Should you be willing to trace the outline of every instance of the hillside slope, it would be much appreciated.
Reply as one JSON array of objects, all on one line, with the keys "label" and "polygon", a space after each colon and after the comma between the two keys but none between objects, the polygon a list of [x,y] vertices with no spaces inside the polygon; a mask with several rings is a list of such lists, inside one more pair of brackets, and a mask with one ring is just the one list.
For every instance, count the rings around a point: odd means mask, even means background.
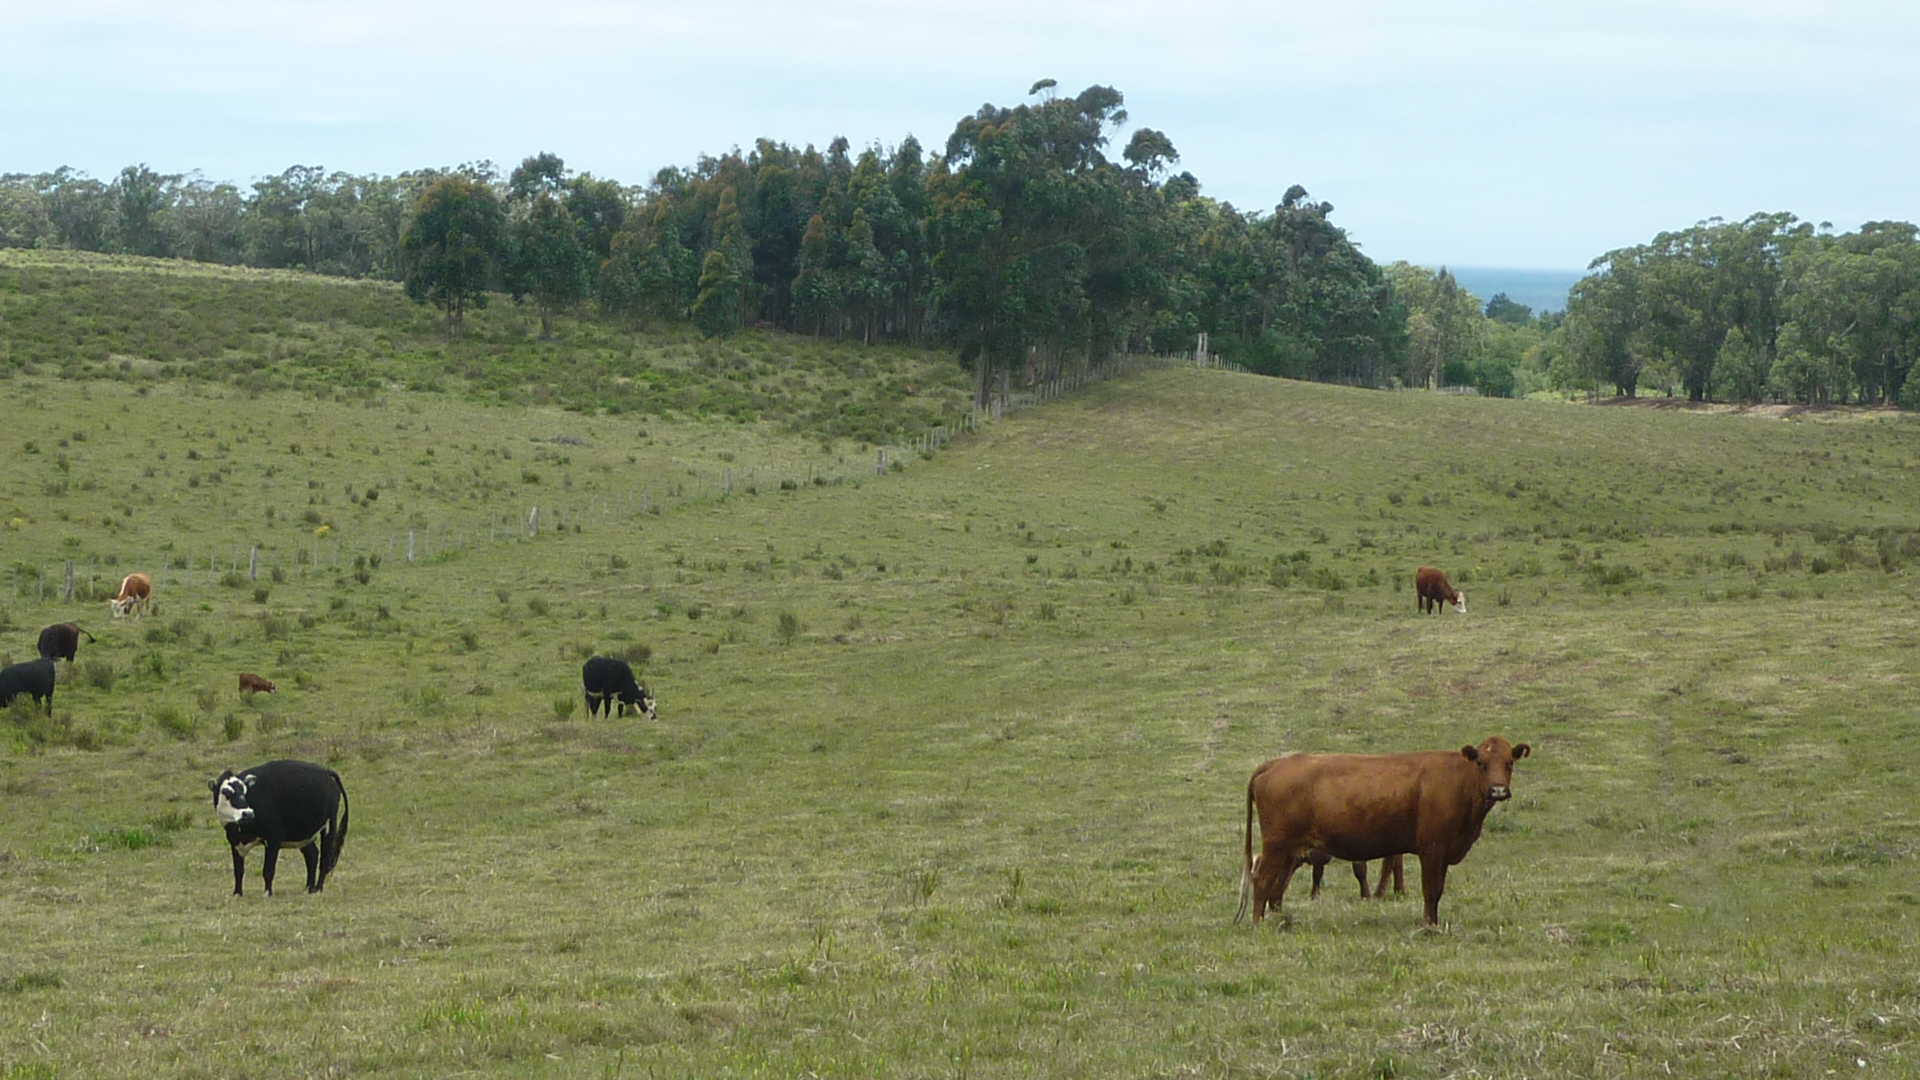
[{"label": "hillside slope", "polygon": [[[1653,1074],[1765,1075],[1908,1068],[1920,999],[1912,973],[1920,738],[1913,561],[1920,552],[1920,426],[1900,417],[1794,422],[1385,393],[1174,368],[1094,386],[881,473],[867,452],[762,425],[474,404],[461,394],[379,390],[351,400],[197,380],[65,380],[22,374],[1,385],[17,455],[5,487],[5,635],[17,660],[45,622],[74,617],[94,633],[48,724],[20,704],[0,773],[0,1059],[14,1075],[560,1074],[931,1076]],[[1277,752],[1452,747],[1497,733],[1535,746],[1473,855],[1450,876],[1441,933],[1416,934],[1417,902],[1358,903],[1343,871],[1318,902],[1296,881],[1279,925],[1231,927],[1248,771]],[[325,894],[258,896],[258,855],[237,901],[204,780],[281,755],[327,761],[346,777],[354,823]],[[660,701],[659,722],[583,718],[578,663],[594,651],[630,654]],[[100,602],[58,599],[69,557],[81,592],[138,567],[161,581],[153,618],[109,621]],[[1408,580],[1419,564],[1443,566],[1469,594],[1469,615],[1418,616]],[[282,693],[242,701],[232,681],[244,669],[276,679]]]},{"label": "hillside slope", "polygon": [[577,410],[777,422],[792,430],[883,444],[920,433],[966,409],[965,375],[949,353],[901,346],[847,347],[844,343],[750,330],[723,341],[703,341],[682,325],[643,329],[599,317],[564,319],[557,337],[542,341],[534,315],[503,296],[468,317],[464,336],[451,342],[433,309],[410,303],[397,285],[285,271],[258,271],[169,260],[0,249],[0,375],[21,372],[144,383],[187,380],[236,386],[251,392],[288,388],[353,397],[396,388],[450,392],[467,400],[504,404],[554,404]]}]

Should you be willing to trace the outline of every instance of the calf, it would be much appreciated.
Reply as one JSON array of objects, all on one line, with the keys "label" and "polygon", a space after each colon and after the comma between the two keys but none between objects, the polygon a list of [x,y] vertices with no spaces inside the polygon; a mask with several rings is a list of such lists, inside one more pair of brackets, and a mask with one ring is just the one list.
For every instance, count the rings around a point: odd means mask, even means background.
[{"label": "calf", "polygon": [[256,693],[276,694],[277,690],[274,683],[256,674],[249,672],[242,672],[238,678],[239,692],[244,697],[250,697]]},{"label": "calf", "polygon": [[90,644],[96,640],[76,624],[70,622],[49,625],[42,630],[38,639],[38,653],[41,658],[51,660],[64,659],[72,663],[75,658],[80,637],[84,635]]},{"label": "calf", "polygon": [[125,576],[120,585],[118,595],[109,602],[113,617],[120,617],[135,609],[144,612],[148,606],[151,594],[151,579],[147,574],[136,572]]},{"label": "calf", "polygon": [[645,687],[637,681],[628,662],[617,658],[597,656],[587,660],[582,669],[583,686],[590,716],[595,716],[603,705],[609,717],[615,716],[616,700],[619,715],[623,715],[629,706],[649,720],[656,719],[655,701]]},{"label": "calf", "polygon": [[1444,572],[1436,568],[1423,566],[1417,569],[1415,579],[1417,602],[1422,613],[1438,613],[1444,604],[1453,604],[1457,613],[1466,614],[1465,595],[1452,587]]},{"label": "calf", "polygon": [[[1397,897],[1405,894],[1403,855],[1391,855],[1382,860],[1381,872],[1377,888],[1370,892],[1368,888],[1366,862],[1357,861],[1350,864],[1359,886],[1362,899],[1385,897],[1390,877]],[[1310,899],[1317,899],[1321,889],[1325,867],[1332,859],[1321,853],[1308,854],[1306,861],[1312,868]],[[1257,870],[1260,858],[1257,854],[1254,859],[1254,866]]]},{"label": "calf", "polygon": [[348,828],[348,803],[341,778],[335,771],[315,764],[293,760],[275,760],[235,774],[231,769],[209,783],[217,814],[223,824],[232,853],[235,896],[241,895],[246,850],[264,844],[263,884],[267,895],[271,896],[279,851],[297,847],[305,858],[308,893],[322,892],[325,880],[336,865]]},{"label": "calf", "polygon": [[17,664],[0,669],[0,708],[5,708],[17,697],[28,694],[36,704],[44,699],[47,716],[52,717],[56,672],[55,660],[42,658]]},{"label": "calf", "polygon": [[[1278,912],[1288,884],[1298,866],[1317,858],[1362,862],[1410,852],[1420,856],[1425,924],[1435,925],[1448,867],[1463,860],[1479,836],[1487,813],[1509,797],[1514,762],[1530,755],[1530,747],[1496,736],[1458,750],[1375,755],[1341,754],[1298,754],[1270,760],[1255,770],[1248,783],[1240,918],[1250,905],[1257,924],[1269,906]],[[1262,846],[1258,864],[1254,858],[1252,831],[1256,811],[1260,822]]]}]

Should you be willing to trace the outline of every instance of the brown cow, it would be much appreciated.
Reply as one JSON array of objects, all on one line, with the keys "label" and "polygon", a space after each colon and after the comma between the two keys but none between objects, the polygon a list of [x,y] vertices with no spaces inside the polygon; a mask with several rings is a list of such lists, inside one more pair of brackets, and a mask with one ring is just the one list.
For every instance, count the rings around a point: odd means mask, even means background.
[{"label": "brown cow", "polygon": [[1415,581],[1418,606],[1423,613],[1431,612],[1438,613],[1444,604],[1453,604],[1458,613],[1466,614],[1466,607],[1464,594],[1455,589],[1449,582],[1445,573],[1437,568],[1422,566],[1416,570]]},{"label": "brown cow", "polygon": [[131,609],[145,610],[149,604],[151,593],[151,578],[146,574],[137,572],[126,575],[121,582],[118,595],[109,601],[113,617],[124,616]]},{"label": "brown cow", "polygon": [[274,683],[256,674],[249,672],[243,672],[238,676],[239,692],[244,697],[249,697],[256,693],[276,694],[277,690]]},{"label": "brown cow", "polygon": [[[1264,762],[1249,779],[1240,917],[1250,905],[1257,924],[1269,906],[1278,912],[1288,883],[1299,866],[1316,856],[1358,862],[1411,852],[1420,856],[1425,923],[1435,925],[1448,866],[1461,862],[1478,838],[1488,811],[1509,797],[1513,763],[1529,755],[1531,747],[1496,736],[1459,750],[1373,755],[1343,754],[1297,754]],[[1255,864],[1252,833],[1256,809],[1261,822],[1261,859]]]},{"label": "brown cow", "polygon": [[65,659],[71,663],[75,658],[80,637],[84,635],[89,643],[96,641],[92,635],[73,623],[60,623],[47,626],[40,633],[37,644],[39,656],[46,659]]}]

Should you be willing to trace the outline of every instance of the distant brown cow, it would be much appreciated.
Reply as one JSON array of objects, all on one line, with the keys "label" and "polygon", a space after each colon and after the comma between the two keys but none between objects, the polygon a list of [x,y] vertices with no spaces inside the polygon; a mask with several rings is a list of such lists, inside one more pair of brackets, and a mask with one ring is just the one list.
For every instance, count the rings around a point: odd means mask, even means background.
[{"label": "distant brown cow", "polygon": [[96,639],[73,622],[48,625],[40,633],[37,644],[39,656],[46,659],[63,659],[72,662],[75,658],[80,637],[84,635],[90,644]]},{"label": "distant brown cow", "polygon": [[1423,566],[1417,569],[1415,579],[1418,606],[1423,613],[1439,611],[1444,604],[1453,604],[1458,613],[1466,614],[1466,606],[1464,594],[1455,589],[1449,582],[1445,573],[1437,568]]},{"label": "distant brown cow", "polygon": [[274,683],[254,673],[246,672],[240,674],[238,678],[239,690],[242,696],[250,696],[255,693],[275,694],[277,691]]},{"label": "distant brown cow", "polygon": [[149,604],[151,593],[151,578],[146,574],[137,572],[126,575],[121,582],[118,595],[109,602],[114,618],[127,614],[132,609],[145,610]]},{"label": "distant brown cow", "polygon": [[[1528,744],[1513,745],[1497,736],[1459,750],[1373,755],[1341,754],[1297,754],[1264,762],[1249,779],[1240,916],[1251,906],[1253,922],[1258,923],[1269,906],[1278,912],[1288,884],[1298,867],[1316,856],[1358,862],[1411,852],[1420,856],[1426,924],[1436,924],[1448,866],[1461,862],[1479,837],[1486,816],[1493,806],[1509,798],[1513,763],[1531,754]],[[1262,849],[1256,865],[1252,837],[1256,810],[1260,820]]]}]

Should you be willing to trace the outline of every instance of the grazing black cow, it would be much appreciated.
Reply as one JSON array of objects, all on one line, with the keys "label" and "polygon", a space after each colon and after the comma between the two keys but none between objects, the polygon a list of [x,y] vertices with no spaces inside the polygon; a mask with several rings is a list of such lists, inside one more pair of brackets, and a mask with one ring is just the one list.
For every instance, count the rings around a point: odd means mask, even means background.
[{"label": "grazing black cow", "polygon": [[645,687],[638,683],[628,663],[618,658],[597,656],[587,660],[582,669],[583,684],[590,717],[596,715],[603,704],[609,717],[616,715],[614,702],[618,701],[618,715],[623,715],[629,705],[650,721],[656,718],[655,701]]},{"label": "grazing black cow", "polygon": [[337,772],[315,764],[293,760],[274,760],[236,774],[230,770],[208,783],[232,851],[235,896],[241,895],[246,851],[256,845],[264,845],[263,880],[266,894],[271,897],[278,855],[281,849],[298,848],[305,858],[308,893],[322,892],[325,880],[336,864],[348,829],[348,805],[343,783]]},{"label": "grazing black cow", "polygon": [[55,661],[44,657],[0,669],[0,708],[6,708],[17,696],[28,695],[36,702],[44,700],[48,717],[52,717],[56,670]]},{"label": "grazing black cow", "polygon": [[90,644],[96,640],[76,624],[69,622],[49,625],[42,630],[38,639],[38,653],[41,658],[52,660],[63,659],[74,662],[80,637],[84,635]]}]

